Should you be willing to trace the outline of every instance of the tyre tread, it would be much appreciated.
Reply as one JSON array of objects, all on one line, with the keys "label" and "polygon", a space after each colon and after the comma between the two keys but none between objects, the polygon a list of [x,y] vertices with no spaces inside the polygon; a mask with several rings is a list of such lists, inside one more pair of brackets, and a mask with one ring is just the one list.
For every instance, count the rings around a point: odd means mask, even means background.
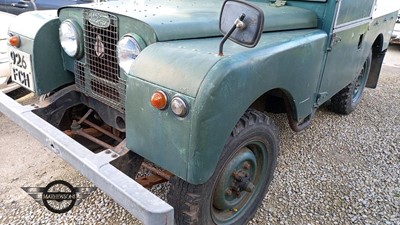
[{"label": "tyre tread", "polygon": [[351,108],[351,104],[349,104],[349,100],[347,100],[352,98],[352,88],[353,84],[351,83],[344,88],[331,98],[331,104],[329,105],[329,109],[334,112],[340,114],[348,115],[349,114],[353,111]]},{"label": "tyre tread", "polygon": [[[353,112],[359,103],[362,97],[362,96],[366,81],[363,85],[364,85],[364,87],[362,87],[361,94],[358,99],[354,104],[353,99],[353,94],[355,86],[355,81],[353,81],[345,87],[332,97],[331,98],[331,102],[328,106],[328,109],[334,112],[339,114],[348,115]],[[365,79],[368,79],[368,75],[371,67],[372,59],[372,53],[371,51],[364,63],[363,67],[366,65],[365,69],[367,74],[366,75]]]}]

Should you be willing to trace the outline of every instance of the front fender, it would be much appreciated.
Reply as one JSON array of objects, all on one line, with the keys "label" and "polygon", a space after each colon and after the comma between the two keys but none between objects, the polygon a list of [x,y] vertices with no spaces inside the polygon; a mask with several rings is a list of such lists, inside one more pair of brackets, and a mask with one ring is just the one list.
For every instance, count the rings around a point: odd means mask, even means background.
[{"label": "front fender", "polygon": [[[314,98],[322,66],[323,50],[327,35],[320,30],[303,30],[264,34],[257,48],[249,49],[227,42],[224,57],[219,57],[213,52],[217,51],[220,38],[179,41],[174,43],[156,44],[143,51],[132,67],[127,82],[126,116],[127,126],[127,147],[192,184],[201,184],[208,180],[214,171],[227,138],[240,117],[255,100],[267,91],[278,88],[286,91],[292,96],[295,115],[300,119],[312,114]],[[179,95],[189,103],[189,114],[184,118],[177,118],[169,108],[161,111],[153,108],[149,102],[151,94],[160,89],[164,90],[169,97]]]},{"label": "front fender", "polygon": [[58,30],[60,23],[55,10],[50,10],[46,11],[37,11],[27,12],[17,16],[11,24],[9,30],[10,34],[20,36],[21,44],[18,50],[22,51],[31,55],[32,74],[35,85],[34,91],[39,95],[47,93],[63,85],[73,82],[74,78],[73,73],[64,70],[61,45],[60,46]]}]

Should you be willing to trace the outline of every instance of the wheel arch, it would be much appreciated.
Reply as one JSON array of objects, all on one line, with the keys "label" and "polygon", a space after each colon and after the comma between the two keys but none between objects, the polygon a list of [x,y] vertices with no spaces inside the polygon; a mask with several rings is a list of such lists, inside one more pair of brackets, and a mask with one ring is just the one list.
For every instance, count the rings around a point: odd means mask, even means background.
[{"label": "wheel arch", "polygon": [[286,90],[282,88],[276,88],[270,90],[266,92],[258,98],[251,104],[249,108],[252,108],[262,112],[277,113],[284,113],[287,115],[288,123],[292,130],[297,132],[307,127],[310,123],[312,114],[307,117],[303,119],[301,123],[298,122],[297,113],[297,108],[295,102],[291,93]]},{"label": "wheel arch", "polygon": [[282,88],[275,88],[267,91],[255,100],[254,101],[249,107],[249,108],[253,108],[259,111],[264,111],[274,113],[288,113],[288,110],[287,105],[289,105],[291,111],[292,109],[296,114],[295,110],[296,110],[292,95],[286,90]]},{"label": "wheel arch", "polygon": [[[186,180],[194,184],[201,184],[207,181],[210,176],[215,172],[215,167],[224,146],[234,128],[246,111],[252,108],[261,112],[268,111],[274,112],[274,107],[281,107],[286,111],[285,105],[288,99],[292,98],[283,93],[288,93],[284,90],[279,88],[274,88],[257,95],[253,95],[250,101],[243,101],[248,103],[239,106],[235,112],[229,110],[225,110],[231,112],[227,113],[220,113],[220,116],[224,115],[225,122],[214,126],[207,126],[208,121],[218,121],[218,119],[212,118],[207,118],[207,116],[200,116],[202,119],[195,119],[192,121],[204,121],[197,124],[197,127],[192,125],[192,129],[191,140],[189,149],[192,149],[191,156],[192,160],[189,160],[188,172]],[[218,136],[207,136],[206,132],[202,131],[207,130],[211,127],[219,130],[211,133],[222,133],[226,134],[222,139]],[[207,159],[207,164],[209,164],[208,172],[204,170],[207,167],[202,163]],[[279,103],[273,104],[272,105],[274,96],[278,99]],[[203,169],[202,173],[194,173],[199,167]],[[203,148],[204,146],[213,148],[213,150]],[[203,141],[215,143],[215,146]],[[197,146],[193,146],[193,142],[197,144]],[[195,177],[200,174],[202,177]],[[204,129],[200,126],[204,124]],[[210,114],[205,112],[204,115]]]},{"label": "wheel arch", "polygon": [[[242,116],[250,109],[254,109],[261,112],[282,113],[287,113],[289,121],[293,120],[297,120],[297,105],[291,93],[286,89],[282,87],[277,87],[272,84],[262,87],[260,85],[256,88],[257,78],[246,78],[249,85],[254,85],[251,93],[243,94],[235,88],[227,90],[230,85],[228,83],[240,84],[237,79],[241,79],[239,74],[243,73],[239,65],[237,69],[225,70],[226,75],[220,75],[220,81],[214,83],[220,85],[203,86],[206,90],[200,90],[194,106],[191,110],[195,112],[191,121],[197,121],[192,124],[191,133],[191,139],[189,149],[192,150],[190,154],[188,164],[187,181],[194,184],[201,184],[207,181],[210,176],[214,173],[215,167],[224,146],[234,128]],[[270,77],[278,77],[276,73]],[[230,106],[222,107],[223,103]],[[228,100],[233,102],[223,102]],[[201,173],[197,172],[202,169]]]}]

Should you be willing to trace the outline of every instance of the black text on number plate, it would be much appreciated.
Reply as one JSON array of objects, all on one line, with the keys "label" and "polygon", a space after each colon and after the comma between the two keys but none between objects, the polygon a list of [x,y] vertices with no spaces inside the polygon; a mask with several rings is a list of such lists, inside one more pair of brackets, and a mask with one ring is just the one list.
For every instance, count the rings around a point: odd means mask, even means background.
[{"label": "black text on number plate", "polygon": [[11,67],[10,66],[11,72],[11,77],[13,81],[27,88],[32,91],[34,91],[34,84],[32,76],[31,61],[30,63],[31,57],[28,53],[26,53],[18,50],[14,48],[10,48],[9,54]]}]

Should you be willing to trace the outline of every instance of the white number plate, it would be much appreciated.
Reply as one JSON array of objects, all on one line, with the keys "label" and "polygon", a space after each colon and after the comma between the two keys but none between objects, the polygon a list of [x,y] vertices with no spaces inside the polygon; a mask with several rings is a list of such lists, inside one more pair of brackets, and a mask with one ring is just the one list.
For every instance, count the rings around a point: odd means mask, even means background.
[{"label": "white number plate", "polygon": [[12,47],[10,47],[9,50],[10,61],[11,77],[13,81],[32,91],[34,91],[34,83],[32,75],[31,58],[30,54],[23,52]]}]

